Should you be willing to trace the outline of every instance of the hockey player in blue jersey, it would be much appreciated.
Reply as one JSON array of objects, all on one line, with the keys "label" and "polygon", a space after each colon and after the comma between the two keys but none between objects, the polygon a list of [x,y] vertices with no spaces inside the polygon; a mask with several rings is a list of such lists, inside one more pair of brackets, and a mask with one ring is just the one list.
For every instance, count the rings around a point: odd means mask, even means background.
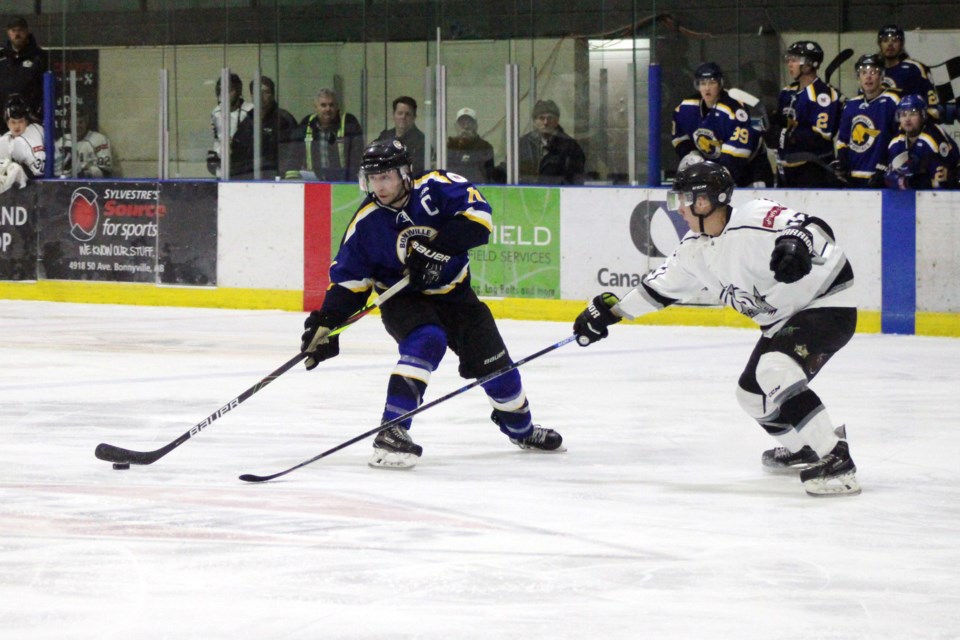
[{"label": "hockey player in blue jersey", "polygon": [[956,175],[960,153],[948,134],[930,118],[925,101],[920,95],[907,95],[898,104],[897,115],[901,131],[890,143],[888,153],[890,160],[886,175],[886,183],[888,187],[901,190],[918,189],[953,189],[956,185]]},{"label": "hockey player in blue jersey", "polygon": [[885,90],[883,83],[884,64],[879,54],[865,54],[859,58],[855,66],[861,93],[845,103],[841,116],[836,144],[837,150],[837,177],[851,187],[866,188],[883,188],[887,163],[887,152],[890,141],[897,135],[898,125],[896,113],[900,97],[891,90]]},{"label": "hockey player in blue jersey", "polygon": [[917,94],[926,100],[928,115],[938,120],[940,116],[939,98],[927,67],[922,63],[909,57],[904,50],[905,34],[897,25],[891,24],[882,27],[878,32],[877,40],[880,54],[883,58],[885,66],[884,83],[887,88],[892,89],[902,96]]},{"label": "hockey player in blue jersey", "polygon": [[[449,346],[459,357],[459,374],[465,378],[481,378],[512,363],[490,310],[471,289],[468,250],[487,243],[492,229],[492,209],[478,189],[464,177],[438,169],[414,176],[409,152],[400,141],[377,141],[365,148],[360,165],[360,188],[367,194],[348,226],[330,270],[330,284],[321,308],[307,317],[300,350],[310,353],[305,362],[308,370],[339,353],[338,336],[326,336],[364,305],[372,287],[382,291],[409,275],[410,285],[380,306],[383,324],[398,344],[400,357],[389,379],[382,422],[390,421],[420,406],[432,372],[436,369]],[[492,420],[519,448],[544,451],[561,451],[562,438],[555,430],[534,426],[519,372],[515,369],[481,384],[493,408]],[[410,420],[378,433],[369,464],[374,467],[409,468],[416,464],[423,450],[409,437]]]},{"label": "hockey player in blue jersey", "polygon": [[680,162],[679,170],[701,160],[713,160],[725,166],[734,178],[737,186],[751,187],[762,187],[773,186],[774,178],[761,132],[752,126],[748,112],[743,104],[730,96],[724,88],[722,71],[716,63],[708,62],[699,66],[695,71],[694,84],[699,94],[683,100],[674,110],[673,119],[672,142]]},{"label": "hockey player in blue jersey", "polygon": [[817,73],[824,56],[823,50],[815,41],[798,41],[789,46],[784,57],[793,82],[781,90],[778,97],[777,124],[779,128],[778,145],[778,167],[785,186],[792,188],[840,186],[829,166],[834,159],[834,138],[837,131],[842,103],[838,92],[818,77]]}]

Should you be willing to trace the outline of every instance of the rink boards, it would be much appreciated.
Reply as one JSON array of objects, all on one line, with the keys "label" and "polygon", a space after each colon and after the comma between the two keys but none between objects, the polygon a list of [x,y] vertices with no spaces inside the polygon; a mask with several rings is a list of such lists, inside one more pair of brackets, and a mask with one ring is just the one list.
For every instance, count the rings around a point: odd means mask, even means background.
[{"label": "rink boards", "polygon": [[[25,191],[0,193],[0,298],[202,307],[308,309],[318,306],[328,283],[326,269],[361,196],[355,186],[312,183],[217,183],[201,181],[91,183],[58,181],[32,184]],[[686,228],[677,214],[665,211],[665,189],[602,187],[567,188],[483,187],[482,192],[494,209],[495,230],[490,243],[471,252],[473,285],[502,318],[570,320],[596,292],[607,290],[623,295],[673,250]],[[761,196],[827,220],[854,265],[861,316],[859,331],[960,336],[960,262],[955,249],[960,210],[960,193],[927,192],[777,190],[736,191],[733,204]],[[705,299],[641,319],[646,323],[751,326],[748,320]],[[124,253],[125,259],[91,260],[90,251]],[[117,197],[139,193],[141,200],[125,204]],[[96,248],[106,232],[113,232],[112,242]],[[31,249],[40,268],[33,273]],[[96,273],[69,270],[79,265]]]}]

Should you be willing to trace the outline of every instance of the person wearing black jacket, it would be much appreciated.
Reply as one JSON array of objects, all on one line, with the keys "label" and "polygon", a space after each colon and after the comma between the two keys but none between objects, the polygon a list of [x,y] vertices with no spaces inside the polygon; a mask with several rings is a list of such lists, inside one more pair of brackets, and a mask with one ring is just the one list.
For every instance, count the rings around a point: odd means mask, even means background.
[{"label": "person wearing black jacket", "polygon": [[585,154],[580,146],[573,138],[566,134],[559,124],[560,110],[553,100],[540,100],[535,104],[532,114],[534,129],[520,138],[519,159],[520,184],[580,185],[584,184]]},{"label": "person wearing black jacket", "polygon": [[[30,32],[26,20],[19,15],[10,19],[7,24],[7,41],[0,53],[0,105],[5,104],[11,95],[18,94],[22,97],[31,113],[42,120],[43,94],[43,75],[49,68],[48,52],[39,47],[34,37]],[[7,132],[7,125],[0,121],[0,133]]]},{"label": "person wearing black jacket", "polygon": [[[270,180],[283,175],[281,168],[285,168],[293,163],[294,146],[300,144],[296,139],[298,124],[294,116],[284,109],[280,108],[276,99],[275,85],[272,79],[261,75],[260,89],[261,111],[261,138],[260,157],[261,179]],[[254,118],[250,117],[241,122],[234,137],[234,150],[240,160],[239,171],[231,177],[247,181],[254,179]],[[252,80],[250,84],[251,98],[257,95]]]}]

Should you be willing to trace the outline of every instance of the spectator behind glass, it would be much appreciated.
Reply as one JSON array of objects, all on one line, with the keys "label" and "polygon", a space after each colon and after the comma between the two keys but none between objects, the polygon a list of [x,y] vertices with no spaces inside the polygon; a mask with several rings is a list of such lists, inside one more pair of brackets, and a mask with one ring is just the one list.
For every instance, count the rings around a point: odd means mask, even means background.
[{"label": "spectator behind glass", "polygon": [[[86,178],[105,178],[116,177],[114,173],[111,143],[104,134],[88,129],[88,116],[84,113],[77,113],[77,137],[79,141],[76,147],[78,170],[77,177]],[[55,175],[61,177],[72,177],[73,146],[71,134],[68,130],[61,138],[56,141]]]},{"label": "spectator behind glass", "polygon": [[36,123],[25,101],[21,96],[14,94],[8,98],[3,111],[3,120],[8,130],[0,138],[0,161],[8,161],[20,166],[28,178],[43,177],[46,158],[44,147],[44,129]]},{"label": "spectator behind glass", "polygon": [[[235,136],[241,123],[252,116],[254,105],[243,100],[242,93],[242,81],[238,75],[231,73],[229,80],[229,91],[228,96],[230,112],[228,137],[230,141],[230,176],[242,172],[244,168],[244,161],[240,156],[235,147]],[[211,113],[211,123],[213,134],[213,144],[207,155],[207,167],[209,172],[217,177],[221,176],[220,140],[222,135],[221,126],[221,107],[220,103],[221,85],[221,80],[217,79],[215,90],[218,103]]]},{"label": "spectator behind glass", "polygon": [[357,180],[364,143],[362,128],[357,118],[352,114],[341,111],[337,94],[332,89],[324,88],[318,91],[314,99],[314,113],[301,120],[296,138],[299,142],[293,153],[293,165],[285,171],[285,177],[290,178],[318,179],[327,182],[349,182]]},{"label": "spectator behind glass", "polygon": [[573,138],[566,134],[559,124],[560,110],[553,100],[539,100],[534,106],[532,113],[533,130],[520,138],[519,155],[520,184],[582,185],[584,181],[585,155],[581,147]]},{"label": "spectator behind glass", "polygon": [[472,182],[490,184],[496,182],[494,174],[494,153],[492,145],[480,137],[478,133],[478,124],[476,111],[470,108],[463,108],[457,113],[456,126],[458,131],[457,135],[448,139],[448,163],[447,170],[465,177]]},{"label": "spectator behind glass", "polygon": [[[281,175],[281,167],[286,167],[292,164],[297,126],[296,118],[287,111],[279,107],[275,97],[275,85],[272,79],[261,75],[259,96],[261,101],[261,138],[260,157],[261,179],[272,180]],[[241,122],[234,137],[234,150],[238,156],[239,170],[232,178],[247,180],[254,180],[254,114]],[[252,101],[258,93],[251,80],[250,89]]]},{"label": "spectator behind glass", "polygon": [[375,141],[386,141],[399,140],[406,148],[411,158],[414,173],[420,173],[424,171],[426,166],[425,151],[425,136],[416,126],[418,104],[414,98],[407,96],[402,96],[395,99],[392,104],[395,128],[383,130]]},{"label": "spectator behind glass", "polygon": [[[0,53],[0,104],[6,104],[9,97],[15,94],[20,95],[30,111],[38,120],[42,121],[43,93],[43,73],[49,70],[48,53],[38,46],[34,37],[29,31],[27,21],[22,17],[18,16],[10,19],[6,25],[7,41]],[[7,130],[5,123],[0,123],[0,134]]]}]

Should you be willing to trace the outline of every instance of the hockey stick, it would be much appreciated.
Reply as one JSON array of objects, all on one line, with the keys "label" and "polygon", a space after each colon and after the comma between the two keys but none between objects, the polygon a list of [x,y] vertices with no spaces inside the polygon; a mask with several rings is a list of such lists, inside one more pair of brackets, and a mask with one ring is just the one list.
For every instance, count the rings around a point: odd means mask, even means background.
[{"label": "hockey stick", "polygon": [[[173,441],[157,450],[144,452],[131,450],[104,443],[99,444],[95,450],[95,456],[99,459],[116,464],[129,464],[148,465],[155,462],[200,432],[222,416],[235,408],[307,357],[307,352],[301,352],[220,408]],[[409,284],[409,276],[404,278],[375,298],[328,334],[330,336],[337,335],[381,305]]]},{"label": "hockey stick", "polygon": [[837,55],[827,66],[824,72],[824,82],[828,84],[834,72],[846,61],[854,55],[854,50],[851,48],[841,50]]},{"label": "hockey stick", "polygon": [[575,340],[577,335],[572,335],[537,352],[499,369],[439,398],[420,406],[376,427],[358,435],[326,451],[283,471],[263,476],[252,474],[242,474],[239,479],[246,482],[265,482],[282,476],[319,460],[375,434],[398,424],[430,408],[446,401],[490,380],[494,379],[527,363]]}]

